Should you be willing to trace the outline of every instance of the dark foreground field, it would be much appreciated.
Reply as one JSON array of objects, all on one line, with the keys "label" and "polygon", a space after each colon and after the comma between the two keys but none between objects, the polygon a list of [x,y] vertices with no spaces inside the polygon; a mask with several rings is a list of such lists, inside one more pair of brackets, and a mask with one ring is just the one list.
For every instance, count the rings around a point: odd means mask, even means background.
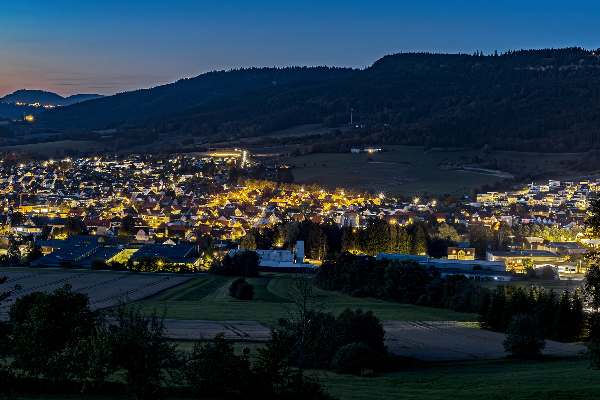
[{"label": "dark foreground field", "polygon": [[439,363],[410,363],[396,371],[378,374],[369,378],[332,374],[326,375],[325,384],[331,394],[342,399],[378,400],[383,399],[409,399],[422,400],[445,399],[511,399],[600,399],[600,372],[587,369],[589,362],[576,357],[551,357],[546,359],[536,361],[504,360]]},{"label": "dark foreground field", "polygon": [[[475,399],[494,400],[565,399],[600,399],[600,372],[587,369],[589,362],[577,357],[550,357],[542,360],[526,361],[503,359],[504,360],[434,363],[408,362],[392,371],[376,374],[370,378],[319,372],[315,374],[330,394],[343,400],[381,400],[385,399],[422,400],[471,400]],[[88,395],[74,394],[68,395],[28,394],[18,397],[22,399],[77,399],[94,400],[117,399],[132,399],[128,395]],[[251,344],[251,353],[256,349]]]},{"label": "dark foreground field", "polygon": [[[345,399],[483,399],[587,399],[600,398],[600,372],[590,370],[588,361],[574,355],[570,356],[551,356],[536,360],[526,361],[503,359],[475,361],[425,362],[412,359],[402,359],[388,371],[376,373],[370,377],[361,377],[318,371],[314,373],[331,395]],[[256,297],[250,301],[234,300],[227,295],[227,287],[233,278],[208,275],[196,275],[184,283],[167,289],[146,299],[136,302],[147,312],[166,307],[166,318],[187,319],[257,321],[274,327],[278,318],[285,315],[291,304],[289,299],[294,290],[294,279],[290,276],[267,275],[249,280],[255,287]],[[478,315],[456,313],[451,311],[391,303],[367,298],[356,298],[338,293],[316,289],[315,296],[322,301],[326,311],[337,313],[346,308],[371,310],[384,321],[475,321]],[[109,395],[53,394],[28,392],[18,398],[20,399],[80,399],[93,400],[116,399],[131,399],[117,390]],[[236,343],[235,350],[239,355],[244,347],[250,347],[251,361],[256,359],[257,351],[264,343]],[[194,342],[186,341],[179,344],[180,350],[191,351]]]}]

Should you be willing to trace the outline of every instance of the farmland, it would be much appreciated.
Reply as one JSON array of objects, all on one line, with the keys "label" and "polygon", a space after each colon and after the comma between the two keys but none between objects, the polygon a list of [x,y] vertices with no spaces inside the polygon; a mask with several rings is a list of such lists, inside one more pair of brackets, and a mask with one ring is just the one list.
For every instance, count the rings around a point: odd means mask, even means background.
[{"label": "farmland", "polygon": [[[331,189],[337,187],[371,189],[385,192],[390,195],[399,194],[414,196],[425,194],[469,194],[472,187],[501,181],[510,175],[451,169],[439,169],[439,163],[455,162],[462,158],[469,158],[482,155],[479,150],[436,151],[424,152],[422,147],[410,146],[386,146],[388,151],[380,153],[316,153],[281,159],[279,163],[295,165],[293,171],[295,183],[304,184],[316,183]],[[584,178],[587,174],[565,169],[560,165],[561,161],[578,159],[578,154],[527,153],[502,151],[490,154],[500,162],[528,170],[534,171],[549,179],[575,179]]]},{"label": "farmland", "polygon": [[[254,285],[255,295],[253,301],[235,300],[228,295],[228,287],[233,278],[210,275],[202,275],[181,285],[171,288],[138,303],[144,311],[149,312],[155,309],[161,310],[166,306],[166,317],[176,319],[191,319],[225,321],[257,321],[271,326],[275,325],[278,319],[286,316],[292,305],[289,300],[294,291],[294,279],[290,276],[262,276],[248,280]],[[442,321],[446,320],[477,321],[477,315],[460,313],[447,310],[393,303],[375,299],[354,297],[336,292],[313,289],[315,302],[325,310],[336,314],[347,308],[354,309],[372,310],[378,317],[385,321]]]},{"label": "farmland", "polygon": [[51,157],[55,156],[57,151],[63,152],[65,150],[76,150],[82,152],[98,152],[106,150],[107,148],[106,144],[98,141],[84,140],[73,141],[71,140],[66,140],[62,141],[58,141],[42,143],[19,145],[1,147],[4,150],[14,150],[29,151],[39,153]]},{"label": "farmland", "polygon": [[[309,124],[305,125],[299,125],[285,129],[271,132],[266,134],[260,137],[274,138],[293,137],[299,137],[311,135],[321,135],[329,133],[331,130],[330,128],[326,128],[321,124]],[[344,132],[349,130],[352,128],[348,125],[344,125],[337,128]],[[248,138],[243,140],[247,142],[251,142],[254,140]]]},{"label": "farmland", "polygon": [[18,271],[5,270],[0,271],[0,276],[7,276],[9,285],[20,285],[22,289],[18,290],[0,306],[0,315],[6,314],[13,301],[21,296],[37,291],[46,291],[50,292],[68,283],[72,285],[73,290],[86,292],[89,296],[91,307],[97,309],[114,306],[120,300],[124,301],[128,299],[134,301],[152,295],[172,286],[181,284],[189,279],[185,277],[138,275],[127,273],[90,273],[86,271],[68,272],[61,272],[50,270],[35,269]]},{"label": "farmland", "polygon": [[[392,398],[423,399],[443,399],[447,398],[468,399],[485,396],[492,399],[571,398],[593,398],[600,388],[596,372],[587,369],[588,361],[574,356],[550,356],[539,360],[525,361],[506,359],[468,361],[426,362],[405,358],[389,369],[369,377],[342,375],[331,372],[316,372],[318,378],[332,395],[344,400]],[[166,308],[166,317],[185,320],[198,319],[220,321],[257,321],[274,327],[278,318],[284,316],[293,305],[290,301],[295,291],[295,279],[288,275],[263,275],[249,280],[255,287],[255,298],[250,301],[234,300],[227,295],[228,286],[233,278],[203,274],[180,276],[153,274],[136,275],[125,273],[71,271],[35,269],[5,269],[0,270],[0,275],[10,275],[13,283],[22,283],[25,291],[37,288],[49,290],[68,281],[77,289],[107,286],[125,288],[125,281],[133,283],[133,279],[162,281],[166,278],[176,279],[178,284],[162,287],[136,302],[144,312]],[[457,313],[445,310],[391,303],[368,298],[357,298],[338,293],[314,289],[315,304],[322,304],[325,311],[337,313],[346,308],[371,310],[384,321],[476,321],[476,315]],[[440,329],[445,341],[455,341],[462,351],[475,344],[477,337],[481,336],[489,343],[489,335],[501,335],[490,332],[473,332],[468,328],[443,322],[411,323],[385,322],[385,328],[393,331],[388,345],[392,351],[399,346],[413,352],[428,341],[435,340],[436,331]],[[239,342],[234,346],[238,355],[245,346],[251,348],[251,360],[255,360],[260,343]],[[180,350],[190,351],[193,345],[192,341],[182,341]],[[441,346],[432,346],[432,351],[446,351],[448,342]],[[466,331],[467,336],[462,342],[455,329]],[[50,396],[31,394],[22,398],[54,398]],[[24,284],[28,275],[38,280],[28,286]],[[85,395],[81,398],[100,399],[105,397]],[[90,295],[94,302],[99,302],[97,294]],[[406,326],[414,330],[406,336]],[[401,344],[408,339],[413,345]]]},{"label": "farmland", "polygon": [[[117,301],[117,297],[127,296],[138,304],[144,312],[161,311],[166,308],[165,318],[174,319],[226,321],[255,321],[272,326],[276,324],[278,319],[286,316],[292,305],[290,300],[295,294],[295,279],[290,275],[262,275],[248,280],[254,287],[255,295],[252,301],[237,300],[228,296],[228,286],[234,278],[205,274],[176,275],[170,274],[140,274],[80,270],[68,272],[61,270],[37,268],[1,268],[0,276],[9,276],[8,285],[21,284],[24,288],[12,298],[36,290],[52,290],[68,282],[73,285],[73,290],[85,290],[90,296],[90,300],[95,307],[109,307]],[[315,288],[312,293],[316,305],[326,311],[336,314],[347,308],[354,309],[372,310],[378,317],[385,321],[445,321],[450,320],[472,322],[477,320],[477,314],[459,313],[447,310],[393,303],[371,298],[354,297],[336,292],[327,291]],[[5,303],[4,310],[9,306]]]}]

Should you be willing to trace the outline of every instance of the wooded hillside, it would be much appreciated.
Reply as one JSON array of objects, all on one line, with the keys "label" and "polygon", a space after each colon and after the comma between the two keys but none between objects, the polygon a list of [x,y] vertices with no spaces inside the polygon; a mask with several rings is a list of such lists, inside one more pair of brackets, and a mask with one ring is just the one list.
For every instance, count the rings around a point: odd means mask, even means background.
[{"label": "wooded hillside", "polygon": [[120,94],[46,112],[38,119],[49,128],[88,130],[117,127],[121,131],[133,130],[150,134],[173,132],[210,136],[221,133],[228,138],[256,136],[299,124],[322,123],[329,128],[350,121],[350,108],[354,109],[354,122],[361,125],[360,132],[349,133],[342,140],[359,135],[363,142],[383,144],[415,144],[446,147],[482,147],[486,144],[496,149],[556,152],[589,150],[599,141],[600,111],[600,60],[596,53],[578,48],[554,50],[526,50],[486,56],[482,55],[409,53],[385,56],[365,70],[329,68],[264,68],[213,72],[156,88]]}]

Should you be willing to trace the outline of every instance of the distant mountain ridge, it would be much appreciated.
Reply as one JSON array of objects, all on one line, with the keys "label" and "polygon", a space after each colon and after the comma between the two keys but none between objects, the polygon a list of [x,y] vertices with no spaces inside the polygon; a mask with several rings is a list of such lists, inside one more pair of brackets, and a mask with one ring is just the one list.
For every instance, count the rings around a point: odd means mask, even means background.
[{"label": "distant mountain ridge", "polygon": [[198,107],[207,107],[234,99],[246,94],[274,88],[285,88],[302,87],[308,85],[317,85],[332,79],[353,74],[354,70],[349,68],[305,67],[289,67],[287,68],[245,68],[228,71],[215,71],[203,74],[193,78],[184,78],[173,83],[152,88],[126,92],[69,107],[69,111],[44,113],[43,123],[70,129],[94,129],[111,128],[117,125],[135,123],[162,115],[175,114]]},{"label": "distant mountain ridge", "polygon": [[77,94],[69,96],[65,98],[55,93],[39,90],[32,90],[22,89],[16,91],[13,93],[0,98],[0,101],[6,103],[22,103],[33,104],[38,103],[43,105],[66,106],[93,99],[105,97],[98,94]]},{"label": "distant mountain ridge", "polygon": [[353,143],[403,144],[442,147],[483,147],[486,143],[493,148],[527,151],[587,151],[595,146],[600,150],[600,57],[598,52],[577,48],[511,51],[493,55],[410,53],[387,55],[363,70],[320,67],[254,68],[212,72],[155,88],[128,92],[44,112],[36,120],[45,127],[78,131],[118,128],[121,136],[133,140],[149,140],[161,133],[189,133],[199,136],[234,138],[257,136],[296,125],[320,123],[327,127],[349,122],[352,108],[355,124],[362,126],[347,135],[329,138],[330,148],[344,149]]}]

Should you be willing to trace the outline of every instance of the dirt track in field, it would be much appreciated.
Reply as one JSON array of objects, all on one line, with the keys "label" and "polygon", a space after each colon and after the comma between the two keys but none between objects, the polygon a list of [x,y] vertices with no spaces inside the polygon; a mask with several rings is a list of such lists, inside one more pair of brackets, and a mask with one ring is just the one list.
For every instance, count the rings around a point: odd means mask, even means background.
[{"label": "dirt track in field", "polygon": [[[384,323],[386,344],[391,354],[427,361],[477,360],[502,358],[506,356],[502,343],[506,335],[474,328],[452,321],[394,321]],[[25,294],[37,291],[51,291],[62,286],[67,282],[73,286],[73,290],[88,293],[92,308],[101,309],[115,305],[120,300],[134,301],[142,299],[189,280],[191,278],[171,275],[157,275],[106,273],[90,273],[86,271],[74,271],[68,272],[31,270],[33,271],[1,271],[0,276],[6,276],[10,279],[2,288],[2,292],[18,283],[22,287],[0,305],[0,318],[6,317],[9,307],[16,299]],[[166,319],[165,324],[167,336],[179,340],[209,340],[222,331],[226,338],[237,341],[260,342],[267,342],[270,332],[269,328],[257,322],[247,321],[215,321]],[[573,355],[584,349],[584,346],[548,341],[543,355]]]},{"label": "dirt track in field", "polygon": [[[397,321],[383,323],[386,334],[386,344],[393,355],[418,359],[424,361],[445,361],[498,359],[506,356],[502,343],[505,338],[504,334],[469,327],[454,321],[414,322]],[[269,336],[269,328],[256,322],[238,321],[165,320],[167,335],[175,339],[184,340],[210,339],[220,332],[224,333],[226,338],[239,341],[265,342]],[[573,355],[584,349],[583,346],[547,341],[546,348],[542,353],[546,355]]]},{"label": "dirt track in field", "polygon": [[[387,322],[383,324],[386,331],[386,344],[393,355],[415,358],[424,361],[443,361],[466,360],[499,359],[506,356],[502,343],[505,338],[505,334],[474,328],[452,321],[404,322]],[[573,355],[584,349],[584,346],[562,343],[548,340],[543,355]]]}]

